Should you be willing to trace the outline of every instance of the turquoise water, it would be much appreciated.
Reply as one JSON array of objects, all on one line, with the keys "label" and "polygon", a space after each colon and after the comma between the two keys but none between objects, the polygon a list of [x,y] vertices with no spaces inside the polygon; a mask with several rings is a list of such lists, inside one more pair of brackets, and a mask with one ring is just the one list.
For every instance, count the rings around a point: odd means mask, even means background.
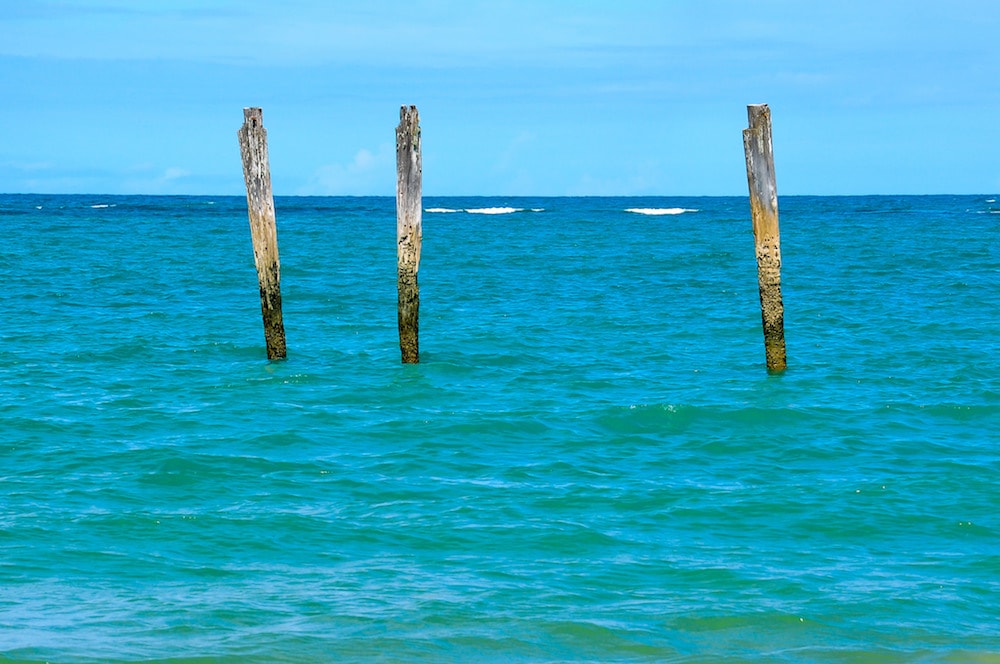
[{"label": "turquoise water", "polygon": [[768,376],[764,363],[752,235],[746,198],[428,198],[425,212],[421,286],[421,365],[400,365],[395,316],[395,218],[393,198],[278,198],[277,206],[288,361],[267,362],[244,198],[216,197],[0,196],[0,308],[0,661],[126,662],[498,661],[813,662],[1000,661],[1000,206],[992,196],[782,198],[781,215],[788,372]]}]

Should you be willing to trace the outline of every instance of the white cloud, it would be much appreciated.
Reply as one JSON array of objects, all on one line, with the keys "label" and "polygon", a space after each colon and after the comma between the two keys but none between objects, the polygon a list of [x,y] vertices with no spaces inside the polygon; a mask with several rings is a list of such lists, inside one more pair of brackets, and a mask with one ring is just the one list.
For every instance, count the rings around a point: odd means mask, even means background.
[{"label": "white cloud", "polygon": [[299,195],[392,195],[395,184],[395,149],[391,144],[384,144],[374,151],[365,148],[359,149],[350,162],[346,164],[331,164],[322,166],[315,171],[305,184],[295,192]]},{"label": "white cloud", "polygon": [[187,193],[187,186],[191,184],[192,174],[189,170],[175,166],[164,168],[158,168],[150,164],[135,165],[127,171],[127,175],[121,178],[121,193],[152,194],[168,194]]},{"label": "white cloud", "polygon": [[508,143],[506,147],[498,156],[494,165],[495,171],[499,173],[507,172],[515,169],[519,162],[523,160],[526,153],[536,141],[536,137],[535,133],[527,131],[521,131]]}]

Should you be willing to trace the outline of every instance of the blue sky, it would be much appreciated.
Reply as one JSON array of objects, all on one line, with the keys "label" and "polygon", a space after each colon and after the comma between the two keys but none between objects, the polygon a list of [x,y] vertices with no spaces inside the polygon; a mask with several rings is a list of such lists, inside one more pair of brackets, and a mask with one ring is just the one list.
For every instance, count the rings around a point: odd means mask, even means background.
[{"label": "blue sky", "polygon": [[0,192],[243,194],[237,135],[244,106],[263,106],[276,195],[394,194],[394,131],[401,103],[418,105],[422,121],[425,195],[746,195],[742,139],[747,103],[771,104],[779,194],[996,193],[1000,188],[1000,4],[994,0],[841,0],[815,3],[809,0],[406,0],[2,0],[0,27]]}]

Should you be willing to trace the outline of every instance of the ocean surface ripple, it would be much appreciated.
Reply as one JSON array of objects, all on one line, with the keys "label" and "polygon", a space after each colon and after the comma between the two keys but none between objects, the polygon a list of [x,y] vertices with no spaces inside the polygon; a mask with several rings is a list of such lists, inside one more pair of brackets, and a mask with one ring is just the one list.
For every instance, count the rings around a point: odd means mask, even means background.
[{"label": "ocean surface ripple", "polygon": [[394,198],[278,198],[277,206],[288,361],[267,362],[244,198],[5,195],[0,200],[5,247],[0,254],[0,588],[0,662],[621,661],[680,662],[1000,661],[1000,365],[1000,223],[994,196],[790,197],[780,200],[788,372],[765,372],[752,233],[745,198],[428,198],[425,206],[421,270],[421,364],[400,365],[396,323]]}]

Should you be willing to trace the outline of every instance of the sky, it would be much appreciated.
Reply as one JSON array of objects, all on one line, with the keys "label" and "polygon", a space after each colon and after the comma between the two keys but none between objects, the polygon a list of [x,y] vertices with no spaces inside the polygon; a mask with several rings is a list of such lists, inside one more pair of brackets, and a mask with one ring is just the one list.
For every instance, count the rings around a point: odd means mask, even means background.
[{"label": "sky", "polygon": [[0,193],[60,193],[236,195],[245,193],[237,136],[245,106],[262,106],[275,195],[394,195],[396,126],[401,105],[416,104],[421,117],[424,195],[653,195],[658,196],[747,195],[742,138],[747,104],[770,104],[779,194],[994,194],[1000,191],[1000,4],[991,0],[472,0],[0,0]]}]

